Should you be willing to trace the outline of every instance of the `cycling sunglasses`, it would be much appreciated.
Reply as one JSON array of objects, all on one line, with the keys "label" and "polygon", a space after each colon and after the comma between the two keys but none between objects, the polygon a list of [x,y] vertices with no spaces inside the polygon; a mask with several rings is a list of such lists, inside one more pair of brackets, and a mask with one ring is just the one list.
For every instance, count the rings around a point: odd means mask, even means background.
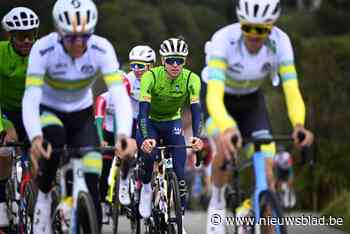
[{"label": "cycling sunglasses", "polygon": [[142,70],[146,69],[146,66],[150,65],[148,64],[150,63],[135,62],[131,62],[130,65],[130,69],[133,70],[137,70],[135,69]]},{"label": "cycling sunglasses", "polygon": [[185,62],[186,61],[185,58],[181,57],[167,57],[169,58],[165,58],[165,63],[166,63],[170,65],[174,65],[175,62],[178,65],[183,65]]},{"label": "cycling sunglasses", "polygon": [[65,34],[67,35],[63,35],[63,40],[66,42],[70,43],[74,43],[76,41],[80,41],[84,43],[86,43],[88,41],[92,34]]},{"label": "cycling sunglasses", "polygon": [[272,25],[261,25],[255,24],[257,25],[251,24],[241,24],[241,30],[247,35],[257,36],[264,37],[271,33],[272,28]]},{"label": "cycling sunglasses", "polygon": [[27,39],[30,41],[34,41],[37,37],[37,31],[36,29],[34,30],[19,31],[15,31],[11,32],[11,33],[15,39],[15,40],[23,42],[24,41]]}]

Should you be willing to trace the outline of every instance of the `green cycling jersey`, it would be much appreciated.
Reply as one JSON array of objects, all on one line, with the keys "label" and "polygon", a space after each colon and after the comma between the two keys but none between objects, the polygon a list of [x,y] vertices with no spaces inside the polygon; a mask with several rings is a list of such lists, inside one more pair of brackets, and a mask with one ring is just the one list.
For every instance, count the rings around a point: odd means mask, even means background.
[{"label": "green cycling jersey", "polygon": [[12,111],[21,111],[21,102],[25,87],[25,82],[26,72],[28,61],[28,56],[24,57],[17,54],[9,41],[1,41],[0,44],[0,104],[1,108]]},{"label": "green cycling jersey", "polygon": [[141,78],[140,98],[140,102],[150,102],[150,114],[149,112],[150,119],[157,121],[167,121],[181,118],[181,108],[188,99],[191,104],[199,102],[200,90],[201,83],[200,82],[200,78],[194,73],[189,70],[184,68],[180,74],[176,79],[169,79],[164,66],[158,66],[160,67],[153,68],[149,71],[145,72]]}]

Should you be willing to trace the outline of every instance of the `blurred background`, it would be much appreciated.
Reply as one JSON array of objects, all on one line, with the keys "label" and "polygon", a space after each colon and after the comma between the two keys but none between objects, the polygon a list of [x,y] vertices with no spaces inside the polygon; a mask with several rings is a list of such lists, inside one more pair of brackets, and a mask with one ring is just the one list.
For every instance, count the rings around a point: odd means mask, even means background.
[{"label": "blurred background", "polygon": [[[350,229],[350,143],[350,33],[350,0],[281,0],[283,6],[282,15],[276,25],[288,33],[291,38],[294,48],[301,89],[307,109],[307,127],[314,132],[316,139],[316,145],[314,149],[316,160],[315,166],[300,166],[296,157],[295,171],[296,177],[295,185],[297,194],[297,209],[318,211],[322,213],[345,217],[347,224],[341,228]],[[216,30],[225,25],[235,22],[234,3],[230,0],[174,0],[170,1],[160,0],[95,0],[99,10],[99,20],[96,33],[107,38],[113,43],[121,63],[127,68],[128,51],[137,44],[150,44],[157,52],[161,41],[169,37],[181,35],[188,41],[190,48],[190,58],[187,66],[199,74],[204,65],[204,44]],[[275,133],[290,133],[291,127],[289,122],[281,88],[271,87],[271,82],[267,81],[264,87],[267,97],[271,121]],[[0,17],[16,6],[26,6],[32,8],[39,16],[41,21],[40,36],[44,35],[54,30],[51,15],[51,10],[55,0],[0,0]],[[94,89],[96,94],[100,94],[105,87],[98,81]],[[5,39],[3,31],[0,39]]]}]

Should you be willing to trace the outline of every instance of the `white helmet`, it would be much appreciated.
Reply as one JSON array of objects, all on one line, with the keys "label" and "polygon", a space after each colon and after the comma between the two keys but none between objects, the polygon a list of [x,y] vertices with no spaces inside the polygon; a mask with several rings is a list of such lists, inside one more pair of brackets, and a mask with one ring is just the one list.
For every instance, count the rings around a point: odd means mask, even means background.
[{"label": "white helmet", "polygon": [[161,43],[159,52],[161,56],[165,57],[166,56],[182,56],[186,57],[188,55],[189,51],[187,43],[182,39],[178,38],[171,38],[166,40]]},{"label": "white helmet", "polygon": [[156,54],[154,50],[149,46],[145,45],[139,45],[132,48],[129,54],[129,60],[131,61],[135,60],[136,61],[143,61],[149,63],[151,62],[155,63],[156,61]]},{"label": "white helmet", "polygon": [[57,0],[54,6],[53,11],[53,18],[56,26],[59,31],[66,33],[93,33],[97,22],[97,10],[96,6],[92,0]]},{"label": "white helmet", "polygon": [[237,16],[240,22],[241,21],[256,24],[260,24],[273,23],[277,20],[280,14],[281,9],[280,4],[280,0],[237,0],[236,10]]},{"label": "white helmet", "polygon": [[39,19],[35,12],[28,8],[24,7],[18,7],[14,8],[8,13],[3,17],[2,22],[3,29],[9,32],[12,31],[24,31],[34,29],[39,27]]}]

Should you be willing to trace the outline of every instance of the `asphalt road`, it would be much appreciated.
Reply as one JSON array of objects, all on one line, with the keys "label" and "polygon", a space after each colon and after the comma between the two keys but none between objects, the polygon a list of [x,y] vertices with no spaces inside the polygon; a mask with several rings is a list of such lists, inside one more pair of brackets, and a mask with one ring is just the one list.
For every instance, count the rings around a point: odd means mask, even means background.
[{"label": "asphalt road", "polygon": [[[313,234],[324,234],[328,233],[335,234],[346,234],[345,232],[341,231],[330,226],[326,226],[316,225],[316,222],[322,223],[324,221],[317,221],[318,215],[313,213],[297,213],[291,213],[286,215],[289,217],[304,217],[306,223],[306,219],[310,219],[315,225],[288,225],[288,233],[293,234],[306,234],[304,233]],[[185,227],[188,234],[205,234],[206,228],[206,224],[207,214],[203,212],[187,212],[185,218]],[[118,234],[130,234],[130,225],[128,221],[125,217],[121,217],[120,221]],[[112,226],[104,226],[103,233],[108,234],[112,233]],[[302,219],[299,218],[299,222],[303,222]],[[339,223],[341,221],[338,219]],[[310,216],[311,218],[307,218]]]}]

